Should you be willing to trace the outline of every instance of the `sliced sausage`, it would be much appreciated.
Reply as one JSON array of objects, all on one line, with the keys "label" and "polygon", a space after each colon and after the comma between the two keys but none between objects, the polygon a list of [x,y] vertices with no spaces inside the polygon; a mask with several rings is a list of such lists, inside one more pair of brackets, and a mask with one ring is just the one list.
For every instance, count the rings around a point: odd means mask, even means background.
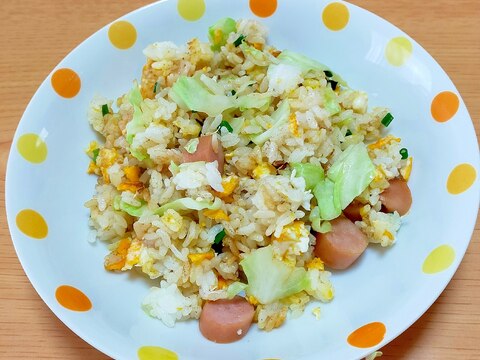
[{"label": "sliced sausage", "polygon": [[343,210],[343,214],[350,220],[354,222],[357,221],[361,221],[362,219],[362,215],[361,217],[360,211],[364,206],[365,205],[355,201],[350,204]]},{"label": "sliced sausage", "polygon": [[344,216],[340,216],[330,222],[332,226],[332,230],[326,234],[318,233],[316,237],[317,240],[314,251],[316,256],[320,258],[325,264],[333,269],[345,269],[351,265],[364,251],[368,244],[367,238],[355,224]]},{"label": "sliced sausage", "polygon": [[405,215],[409,210],[411,206],[412,202],[412,197],[411,192],[405,180],[398,178],[389,181],[390,184],[389,187],[380,194],[380,200],[385,208],[388,212],[392,212],[397,211],[401,215]]},{"label": "sliced sausage", "polygon": [[183,160],[185,163],[199,161],[212,162],[216,160],[218,163],[218,168],[221,173],[223,173],[224,161],[224,156],[223,149],[221,143],[216,137],[214,140],[212,135],[199,137],[199,142],[197,148],[195,152],[191,154],[184,149],[182,150]]},{"label": "sliced sausage", "polygon": [[254,307],[245,299],[239,296],[232,299],[223,299],[215,301],[208,301],[203,307],[199,322],[199,328],[204,337],[216,343],[230,343],[238,340],[244,337],[248,331],[252,322],[254,314]]}]

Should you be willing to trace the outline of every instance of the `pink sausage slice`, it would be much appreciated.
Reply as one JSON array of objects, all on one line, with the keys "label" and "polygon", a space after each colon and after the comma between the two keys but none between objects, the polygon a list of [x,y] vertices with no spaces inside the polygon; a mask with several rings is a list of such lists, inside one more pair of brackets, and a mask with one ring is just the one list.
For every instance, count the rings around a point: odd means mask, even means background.
[{"label": "pink sausage slice", "polygon": [[186,151],[187,150],[182,149],[183,161],[186,163],[199,161],[212,162],[216,160],[218,163],[218,168],[221,173],[223,172],[224,162],[224,155],[222,146],[219,140],[212,142],[212,135],[199,137],[199,142],[197,148],[195,152],[191,154]]},{"label": "pink sausage slice", "polygon": [[350,204],[343,210],[343,214],[350,220],[354,222],[357,221],[361,221],[362,219],[360,212],[364,205],[358,202],[355,202],[355,201]]},{"label": "pink sausage slice", "polygon": [[411,192],[407,184],[407,182],[402,179],[397,178],[389,181],[390,184],[389,187],[380,194],[380,200],[385,208],[388,212],[392,212],[397,211],[401,215],[405,215],[409,210],[411,206],[412,202],[412,197]]},{"label": "pink sausage slice", "polygon": [[245,336],[249,329],[253,319],[254,313],[254,307],[244,298],[237,296],[231,300],[225,299],[214,301],[208,301],[203,307],[199,322],[199,328],[204,337],[216,343],[230,343],[239,340]]},{"label": "pink sausage slice", "polygon": [[341,216],[330,222],[332,226],[332,230],[326,234],[318,233],[316,237],[317,240],[314,251],[316,256],[320,258],[325,264],[333,269],[345,269],[355,262],[358,257],[364,252],[368,244],[367,238],[355,224],[345,217]]}]

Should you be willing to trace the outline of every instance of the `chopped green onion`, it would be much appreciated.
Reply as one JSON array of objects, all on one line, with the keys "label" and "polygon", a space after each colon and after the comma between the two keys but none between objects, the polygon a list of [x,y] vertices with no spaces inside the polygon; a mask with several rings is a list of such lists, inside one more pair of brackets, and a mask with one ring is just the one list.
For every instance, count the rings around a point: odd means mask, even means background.
[{"label": "chopped green onion", "polygon": [[159,86],[158,82],[156,82],[153,89],[153,93],[156,94],[158,90],[158,84]]},{"label": "chopped green onion", "polygon": [[345,135],[345,136],[349,136],[353,134],[352,133],[348,128]]},{"label": "chopped green onion", "polygon": [[92,151],[93,157],[92,159],[95,164],[96,162],[96,160],[99,154],[100,149],[98,148],[96,149],[95,149]]},{"label": "chopped green onion", "polygon": [[392,114],[391,113],[387,113],[381,121],[382,124],[386,127],[388,127],[393,120],[394,118]]},{"label": "chopped green onion", "polygon": [[228,121],[222,120],[217,129],[219,129],[223,127],[224,127],[231,133],[233,132],[233,128],[231,126]]},{"label": "chopped green onion", "polygon": [[324,71],[325,76],[329,78],[333,76],[333,73],[331,71],[327,70]]},{"label": "chopped green onion", "polygon": [[223,228],[215,237],[214,242],[211,247],[215,252],[219,254],[222,253],[223,245],[223,240],[226,235],[225,231]]},{"label": "chopped green onion", "polygon": [[408,158],[409,154],[408,155],[408,150],[405,148],[403,148],[399,150],[400,156],[401,154],[401,159],[403,160]]},{"label": "chopped green onion", "polygon": [[235,47],[237,47],[244,41],[246,37],[244,35],[240,35],[234,42],[235,43],[233,43]]},{"label": "chopped green onion", "polygon": [[198,111],[192,110],[191,111],[192,114],[197,113],[198,113]]},{"label": "chopped green onion", "polygon": [[102,116],[104,116],[110,113],[109,109],[108,104],[104,104],[103,106],[102,104]]},{"label": "chopped green onion", "polygon": [[236,93],[236,91],[232,89],[231,92],[231,96],[234,96]]},{"label": "chopped green onion", "polygon": [[336,90],[338,83],[339,82],[329,79],[327,82],[328,85],[328,82],[331,86],[332,90]]},{"label": "chopped green onion", "polygon": [[221,243],[226,235],[225,230],[223,229],[215,236],[214,243],[217,244]]}]

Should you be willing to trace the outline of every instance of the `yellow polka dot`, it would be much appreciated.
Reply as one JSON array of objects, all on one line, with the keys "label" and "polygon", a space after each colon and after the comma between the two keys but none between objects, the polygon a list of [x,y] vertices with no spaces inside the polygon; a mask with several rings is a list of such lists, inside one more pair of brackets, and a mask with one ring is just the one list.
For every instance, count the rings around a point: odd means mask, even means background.
[{"label": "yellow polka dot", "polygon": [[56,93],[61,96],[65,98],[72,98],[76,96],[80,90],[81,86],[81,80],[78,74],[74,70],[67,68],[62,68],[55,71],[52,75],[51,80],[51,84]]},{"label": "yellow polka dot", "polygon": [[322,18],[323,22],[327,28],[333,31],[337,31],[341,30],[348,24],[349,20],[349,11],[346,5],[338,2],[334,2],[327,5],[324,9],[322,14]]},{"label": "yellow polka dot", "polygon": [[72,286],[68,285],[63,285],[56,288],[55,296],[60,305],[70,310],[82,312],[90,310],[92,308],[92,304],[89,298],[80,290]]},{"label": "yellow polka dot", "polygon": [[36,134],[29,133],[21,136],[20,137],[17,142],[17,149],[21,156],[26,160],[33,163],[37,164],[42,162],[46,159],[48,151],[46,143]]},{"label": "yellow polka dot", "polygon": [[110,26],[108,32],[108,36],[111,43],[116,47],[120,49],[127,49],[131,47],[135,44],[137,37],[137,33],[135,28],[130,22],[126,21],[117,21]]},{"label": "yellow polka dot", "polygon": [[16,217],[16,224],[19,230],[26,235],[33,238],[38,239],[42,239],[46,237],[48,233],[48,226],[46,222],[42,216],[37,212],[31,209],[24,209],[19,212]]},{"label": "yellow polka dot", "polygon": [[461,193],[465,191],[472,186],[476,179],[476,170],[472,165],[464,163],[457,166],[452,170],[448,177],[447,184],[447,189],[450,194],[456,195]]},{"label": "yellow polka dot", "polygon": [[138,359],[141,360],[178,360],[177,354],[171,351],[161,347],[153,346],[144,346],[139,348],[137,353],[138,355]]},{"label": "yellow polka dot", "polygon": [[454,93],[450,91],[444,91],[437,94],[432,101],[431,106],[431,112],[432,116],[436,121],[441,122],[445,122],[451,119],[455,115],[458,110],[459,106],[459,100],[458,96]]},{"label": "yellow polka dot", "polygon": [[407,38],[403,37],[395,37],[389,41],[386,47],[385,52],[385,56],[387,60],[391,65],[396,66],[400,66],[404,64],[408,60],[412,54],[413,48],[412,44]]},{"label": "yellow polka dot", "polygon": [[189,21],[195,21],[201,18],[205,11],[205,4],[204,0],[178,0],[177,7],[180,16]]},{"label": "yellow polka dot", "polygon": [[442,271],[448,268],[453,262],[455,258],[455,252],[453,248],[449,245],[441,245],[432,251],[426,258],[423,264],[422,269],[424,273],[429,274],[434,274]]}]

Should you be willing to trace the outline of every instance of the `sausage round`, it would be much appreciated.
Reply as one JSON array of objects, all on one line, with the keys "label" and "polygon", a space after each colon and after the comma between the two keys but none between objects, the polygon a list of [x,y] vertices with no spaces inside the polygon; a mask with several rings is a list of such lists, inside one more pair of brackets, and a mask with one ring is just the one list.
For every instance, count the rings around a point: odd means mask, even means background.
[{"label": "sausage round", "polygon": [[218,164],[218,168],[221,174],[223,172],[224,162],[224,156],[223,149],[221,143],[218,139],[213,140],[212,135],[208,135],[199,137],[199,142],[195,152],[191,154],[186,151],[187,150],[182,149],[183,161],[187,163],[199,161],[212,162],[216,160]]},{"label": "sausage round", "polygon": [[350,220],[354,222],[357,221],[361,221],[362,219],[362,215],[361,217],[360,211],[364,206],[365,205],[355,201],[350,204],[343,210],[343,214]]},{"label": "sausage round", "polygon": [[355,262],[359,256],[363,253],[367,246],[368,242],[366,235],[351,221],[344,216],[340,216],[330,222],[332,226],[331,232],[325,233],[318,233],[316,237],[317,240],[314,251],[316,256],[320,258],[325,264],[333,269],[345,269]]},{"label": "sausage round", "polygon": [[401,215],[405,215],[409,210],[411,206],[412,202],[412,197],[411,192],[405,180],[398,178],[389,181],[390,184],[389,187],[380,194],[380,200],[385,209],[389,212],[397,211]]},{"label": "sausage round", "polygon": [[232,299],[223,299],[215,301],[207,301],[202,310],[199,322],[200,330],[204,337],[216,343],[230,343],[239,340],[245,336],[249,329],[253,319],[254,313],[254,307],[245,299],[239,296]]}]

